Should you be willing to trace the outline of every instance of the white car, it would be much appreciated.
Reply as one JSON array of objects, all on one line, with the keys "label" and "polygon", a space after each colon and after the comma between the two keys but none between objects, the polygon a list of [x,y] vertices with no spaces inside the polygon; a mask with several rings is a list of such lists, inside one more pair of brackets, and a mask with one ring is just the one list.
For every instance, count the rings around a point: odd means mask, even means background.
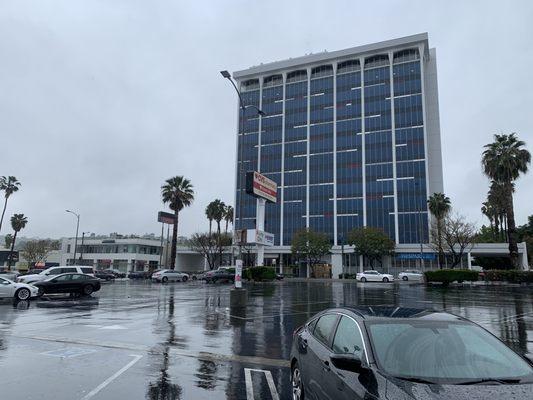
[{"label": "white car", "polygon": [[189,279],[189,275],[185,273],[179,272],[175,270],[171,270],[167,269],[166,270],[162,270],[157,272],[152,275],[152,280],[158,281],[159,282],[180,281],[185,282]]},{"label": "white car", "polygon": [[394,279],[393,275],[389,274],[383,274],[377,271],[373,270],[367,270],[369,271],[364,271],[361,273],[357,273],[356,276],[356,280],[361,281],[359,282],[373,281],[388,282],[392,282]]},{"label": "white car", "polygon": [[398,279],[400,279],[404,281],[415,280],[423,280],[423,275],[420,271],[414,270],[405,270],[407,271],[400,272],[398,276]]},{"label": "white car", "polygon": [[20,276],[17,278],[17,282],[30,284],[34,282],[42,281],[52,276],[61,274],[66,273],[77,273],[86,274],[94,276],[94,272],[92,267],[84,266],[60,266],[56,267],[51,267],[42,271],[38,274],[33,274]]},{"label": "white car", "polygon": [[0,298],[13,298],[17,300],[28,300],[32,297],[38,297],[38,288],[32,285],[21,283],[16,283],[6,278],[0,277]]}]

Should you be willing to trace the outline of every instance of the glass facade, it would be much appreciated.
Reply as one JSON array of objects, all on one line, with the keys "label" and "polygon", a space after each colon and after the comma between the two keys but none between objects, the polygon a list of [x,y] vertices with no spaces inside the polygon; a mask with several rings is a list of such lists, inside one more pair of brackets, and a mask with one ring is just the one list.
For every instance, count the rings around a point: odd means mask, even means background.
[{"label": "glass facade", "polygon": [[[275,233],[275,245],[290,246],[294,233],[306,227],[328,234],[334,244],[345,243],[349,230],[367,225],[381,229],[399,244],[410,244],[428,241],[427,187],[421,56],[417,47],[377,54],[330,60],[324,64],[307,66],[241,81],[244,102],[259,107],[267,114],[261,118],[251,107],[244,116],[244,134],[239,133],[238,162],[243,162],[245,171],[257,170],[278,183],[278,200],[276,204],[266,203],[265,231]],[[237,191],[236,228],[255,228],[256,199],[244,194],[242,224],[239,213],[240,198]]]}]

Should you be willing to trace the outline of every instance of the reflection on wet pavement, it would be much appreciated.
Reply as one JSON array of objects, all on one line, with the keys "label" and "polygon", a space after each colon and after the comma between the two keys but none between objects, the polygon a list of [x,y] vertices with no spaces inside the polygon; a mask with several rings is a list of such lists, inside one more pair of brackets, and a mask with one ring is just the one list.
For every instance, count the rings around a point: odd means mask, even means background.
[{"label": "reflection on wet pavement", "polygon": [[[483,287],[439,289],[410,284],[360,284],[337,282],[286,282],[249,285],[249,305],[243,309],[229,309],[229,285],[207,285],[197,282],[162,285],[148,282],[119,282],[104,285],[100,292],[88,299],[48,299],[14,304],[9,302],[0,303],[0,366],[2,370],[2,398],[11,399],[33,399],[53,397],[57,399],[120,399],[247,399],[246,368],[248,372],[249,388],[258,399],[289,398],[289,372],[287,366],[293,331],[315,313],[329,307],[345,305],[383,305],[442,309],[468,318],[482,325],[521,353],[533,352],[533,292],[530,287]],[[23,384],[29,368],[33,371],[31,388]],[[132,364],[132,356],[139,357],[139,361]]]}]

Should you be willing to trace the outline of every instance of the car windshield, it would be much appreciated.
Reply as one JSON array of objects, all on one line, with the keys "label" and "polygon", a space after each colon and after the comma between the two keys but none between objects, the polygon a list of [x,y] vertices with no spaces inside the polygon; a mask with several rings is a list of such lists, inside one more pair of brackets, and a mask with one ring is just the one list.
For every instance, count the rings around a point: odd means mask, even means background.
[{"label": "car windshield", "polygon": [[403,321],[394,322],[367,322],[369,332],[378,365],[385,373],[402,378],[418,378],[439,383],[461,383],[483,379],[514,379],[528,382],[533,380],[533,369],[519,356],[497,339],[483,329],[471,323],[439,321]]}]

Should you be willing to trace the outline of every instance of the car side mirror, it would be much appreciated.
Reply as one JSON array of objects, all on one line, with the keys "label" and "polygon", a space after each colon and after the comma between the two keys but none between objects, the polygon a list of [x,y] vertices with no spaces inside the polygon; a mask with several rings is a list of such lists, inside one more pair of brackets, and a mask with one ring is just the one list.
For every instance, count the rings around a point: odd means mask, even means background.
[{"label": "car side mirror", "polygon": [[333,365],[337,368],[343,370],[350,371],[356,373],[360,373],[368,369],[368,367],[364,361],[356,355],[352,354],[335,354],[330,357]]}]

